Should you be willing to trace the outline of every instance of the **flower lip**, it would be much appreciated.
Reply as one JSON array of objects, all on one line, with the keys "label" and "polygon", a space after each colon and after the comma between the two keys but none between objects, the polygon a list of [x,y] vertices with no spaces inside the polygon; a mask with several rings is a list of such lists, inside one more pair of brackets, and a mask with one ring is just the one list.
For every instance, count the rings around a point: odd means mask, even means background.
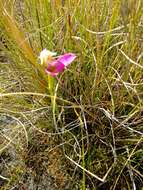
[{"label": "flower lip", "polygon": [[58,54],[55,52],[53,52],[46,49],[45,49],[41,51],[40,56],[40,57],[51,56],[56,56]]},{"label": "flower lip", "polygon": [[54,59],[53,57],[57,55],[57,53],[56,52],[52,52],[46,49],[42,50],[39,57],[41,62],[41,65],[46,65],[46,64]]},{"label": "flower lip", "polygon": [[51,62],[46,69],[48,72],[54,73],[58,73],[63,71],[65,67],[65,65],[59,61],[57,60],[52,62]]}]

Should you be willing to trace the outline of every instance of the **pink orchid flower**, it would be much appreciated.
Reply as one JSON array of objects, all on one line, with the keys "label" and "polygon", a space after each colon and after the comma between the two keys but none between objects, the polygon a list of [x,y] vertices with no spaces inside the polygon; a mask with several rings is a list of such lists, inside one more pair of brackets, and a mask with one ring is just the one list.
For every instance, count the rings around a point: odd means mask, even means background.
[{"label": "pink orchid flower", "polygon": [[63,55],[57,57],[53,57],[57,54],[54,52],[52,52],[48,50],[44,49],[40,54],[41,65],[43,65],[45,67],[46,71],[46,73],[52,75],[50,76],[54,76],[58,75],[58,73],[62,72],[65,68],[75,60],[76,56],[75,54],[71,53],[67,53]]}]

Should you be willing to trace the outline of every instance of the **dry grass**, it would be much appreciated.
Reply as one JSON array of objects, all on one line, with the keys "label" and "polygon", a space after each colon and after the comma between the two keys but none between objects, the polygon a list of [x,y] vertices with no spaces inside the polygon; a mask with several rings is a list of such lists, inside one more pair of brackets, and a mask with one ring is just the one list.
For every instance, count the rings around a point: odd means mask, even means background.
[{"label": "dry grass", "polygon": [[[44,188],[75,189],[103,189],[116,190],[121,189],[135,190],[143,188],[143,153],[142,149],[143,137],[143,121],[142,117],[143,105],[143,79],[142,75],[143,65],[143,59],[142,46],[143,38],[142,34],[143,14],[143,2],[139,0],[122,1],[118,0],[109,1],[105,0],[99,1],[88,0],[84,1],[79,0],[61,1],[36,0],[12,1],[6,2],[2,0],[0,2],[1,31],[3,43],[1,43],[0,102],[0,120],[1,128],[0,133],[1,171],[4,171],[0,175],[2,189],[21,188],[28,188],[30,181],[34,179],[36,183],[41,180],[45,183],[42,176],[49,176],[53,178],[55,186],[51,188],[50,184],[46,184]],[[76,53],[77,57],[76,61],[66,70],[56,78],[53,84],[54,92],[51,93],[49,86],[49,79],[38,62],[39,52],[44,48],[55,51],[59,54],[66,52],[72,52]],[[33,189],[36,188],[33,180]],[[23,187],[25,180],[27,186]],[[7,160],[11,157],[11,161]],[[12,161],[16,158],[16,162]]]}]

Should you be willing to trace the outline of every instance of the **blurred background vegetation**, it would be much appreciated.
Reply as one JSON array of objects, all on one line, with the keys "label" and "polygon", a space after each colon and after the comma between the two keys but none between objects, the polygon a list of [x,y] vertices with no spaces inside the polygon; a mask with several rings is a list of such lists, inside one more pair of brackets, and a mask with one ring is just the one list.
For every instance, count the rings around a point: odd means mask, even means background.
[{"label": "blurred background vegetation", "polygon": [[[0,173],[0,185],[2,190],[17,189],[32,190],[57,189],[108,190],[128,189],[139,190],[143,188],[143,107],[143,0],[35,0],[10,0],[6,1],[0,0],[0,28],[1,32],[0,51]],[[39,54],[44,48],[62,54],[66,52],[74,52],[77,56],[76,61],[55,79],[54,95],[56,111],[51,104],[51,96],[48,86],[49,78],[39,63]]]}]

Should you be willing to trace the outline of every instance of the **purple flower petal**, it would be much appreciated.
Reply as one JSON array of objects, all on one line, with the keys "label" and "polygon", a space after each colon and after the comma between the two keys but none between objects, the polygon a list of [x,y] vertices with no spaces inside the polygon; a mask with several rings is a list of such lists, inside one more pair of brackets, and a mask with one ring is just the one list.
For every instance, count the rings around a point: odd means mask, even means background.
[{"label": "purple flower petal", "polygon": [[67,53],[65,54],[60,56],[60,57],[56,60],[60,62],[66,66],[67,66],[72,62],[73,62],[76,57],[76,55],[72,53]]},{"label": "purple flower petal", "polygon": [[65,67],[65,65],[58,60],[56,60],[48,64],[48,67],[46,68],[46,72],[51,75],[54,76],[56,76],[58,73],[63,71]]},{"label": "purple flower petal", "polygon": [[67,66],[76,58],[75,54],[71,53],[67,53],[65,54],[60,56],[55,60],[50,62],[50,64],[49,62],[47,67],[46,69],[46,73],[52,75],[50,76],[54,76],[58,75],[58,73],[62,72],[66,67]]}]

